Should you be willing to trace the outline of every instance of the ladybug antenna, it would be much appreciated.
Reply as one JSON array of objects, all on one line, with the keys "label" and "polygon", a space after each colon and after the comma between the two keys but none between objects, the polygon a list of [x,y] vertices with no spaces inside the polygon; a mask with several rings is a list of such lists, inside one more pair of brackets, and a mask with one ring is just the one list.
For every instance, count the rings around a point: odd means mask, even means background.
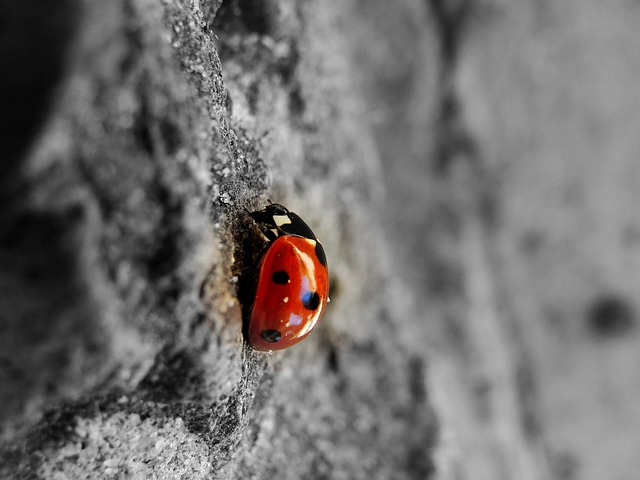
[{"label": "ladybug antenna", "polygon": [[274,203],[270,200],[272,199],[267,199],[268,203],[271,205]]}]

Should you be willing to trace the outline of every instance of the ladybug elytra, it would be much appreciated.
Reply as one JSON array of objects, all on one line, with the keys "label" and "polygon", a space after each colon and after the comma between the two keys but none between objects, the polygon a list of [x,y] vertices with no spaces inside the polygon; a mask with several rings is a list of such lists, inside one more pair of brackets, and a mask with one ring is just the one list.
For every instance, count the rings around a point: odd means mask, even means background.
[{"label": "ladybug elytra", "polygon": [[251,312],[248,333],[249,344],[256,350],[267,351],[285,349],[301,341],[311,332],[322,315],[328,300],[329,282],[326,256],[322,246],[313,232],[299,216],[278,203],[271,203],[263,209],[249,213],[269,243],[265,252],[260,261],[254,301]]}]

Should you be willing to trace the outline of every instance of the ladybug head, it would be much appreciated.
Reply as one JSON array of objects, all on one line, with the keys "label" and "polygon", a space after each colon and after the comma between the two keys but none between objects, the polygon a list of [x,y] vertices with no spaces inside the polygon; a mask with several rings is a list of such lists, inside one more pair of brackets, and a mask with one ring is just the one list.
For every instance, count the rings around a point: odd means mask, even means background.
[{"label": "ladybug head", "polygon": [[289,210],[283,206],[276,203],[272,203],[267,205],[264,209],[248,213],[258,224],[264,224],[272,226],[276,226],[276,217],[284,217],[288,218]]},{"label": "ladybug head", "polygon": [[264,210],[269,214],[273,216],[286,216],[290,213],[288,209],[282,205],[277,203],[270,203],[270,204],[266,206]]}]

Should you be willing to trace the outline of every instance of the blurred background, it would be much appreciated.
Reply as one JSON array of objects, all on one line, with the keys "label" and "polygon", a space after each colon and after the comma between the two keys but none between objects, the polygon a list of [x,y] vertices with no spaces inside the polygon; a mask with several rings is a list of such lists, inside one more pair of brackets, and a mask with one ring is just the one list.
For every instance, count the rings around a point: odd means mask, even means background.
[{"label": "blurred background", "polygon": [[628,2],[566,1],[523,2],[434,0],[426,2],[403,2],[403,8],[389,8],[381,1],[361,7],[358,18],[374,27],[357,39],[359,59],[376,72],[364,71],[362,81],[370,110],[386,112],[381,118],[371,115],[386,180],[391,238],[410,285],[419,285],[422,312],[438,321],[428,323],[432,380],[443,388],[433,398],[449,426],[465,478],[633,479],[640,468],[640,352],[637,326],[640,284],[640,136],[640,63],[639,6]]}]

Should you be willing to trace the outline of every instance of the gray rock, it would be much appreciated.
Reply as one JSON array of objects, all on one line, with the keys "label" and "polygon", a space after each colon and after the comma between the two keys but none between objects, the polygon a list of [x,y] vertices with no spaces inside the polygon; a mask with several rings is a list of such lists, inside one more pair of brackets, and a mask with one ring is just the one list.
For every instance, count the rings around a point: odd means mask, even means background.
[{"label": "gray rock", "polygon": [[[122,2],[70,2],[71,18],[54,11],[51,38],[31,38],[53,19],[27,2],[7,21],[16,37],[14,47],[2,50],[3,65],[33,59],[14,75],[25,83],[2,115],[5,123],[24,104],[27,127],[20,135],[2,134],[13,142],[10,167],[2,172],[0,303],[0,391],[2,431],[1,478],[422,478],[432,475],[436,424],[427,398],[425,349],[406,344],[406,327],[416,321],[411,296],[394,273],[383,232],[382,173],[369,122],[364,121],[348,56],[349,38],[340,29],[349,11],[310,2],[232,2],[200,8],[198,2]],[[268,197],[286,204],[313,225],[328,253],[332,284],[331,303],[320,326],[302,345],[272,355],[253,352],[242,338],[242,279],[262,247],[244,208],[259,208]],[[31,80],[43,72],[43,63],[56,66],[34,97]]]}]

